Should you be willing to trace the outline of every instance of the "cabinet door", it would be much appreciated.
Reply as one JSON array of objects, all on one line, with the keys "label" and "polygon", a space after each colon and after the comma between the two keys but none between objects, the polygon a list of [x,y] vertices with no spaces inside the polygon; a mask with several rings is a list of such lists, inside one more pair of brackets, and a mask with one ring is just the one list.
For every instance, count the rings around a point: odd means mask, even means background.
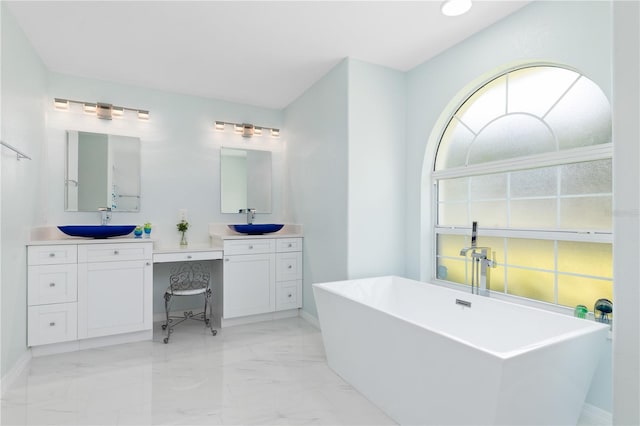
[{"label": "cabinet door", "polygon": [[275,254],[259,254],[257,255],[237,255],[224,257],[223,274],[223,318],[229,318],[271,312],[275,311]]},{"label": "cabinet door", "polygon": [[87,338],[152,329],[152,295],[153,291],[152,266],[151,261],[139,260],[137,261],[105,262],[82,263],[78,265],[78,339]]}]

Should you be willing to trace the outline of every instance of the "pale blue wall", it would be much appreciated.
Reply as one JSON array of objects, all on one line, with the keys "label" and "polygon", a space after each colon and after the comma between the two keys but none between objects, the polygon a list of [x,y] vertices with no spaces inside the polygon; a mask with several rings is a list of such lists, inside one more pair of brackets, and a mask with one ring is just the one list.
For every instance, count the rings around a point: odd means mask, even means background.
[{"label": "pale blue wall", "polygon": [[287,133],[287,145],[289,172],[287,187],[293,221],[304,225],[304,272],[303,309],[311,315],[318,316],[311,288],[312,283],[346,279],[347,275],[348,143],[348,60],[340,63],[284,110],[284,127]]},{"label": "pale blue wall", "polygon": [[1,229],[1,307],[2,311],[1,326],[1,363],[0,374],[3,375],[26,354],[26,326],[27,310],[26,287],[26,247],[29,229],[41,220],[42,208],[42,190],[41,180],[46,168],[45,119],[44,107],[46,87],[46,69],[3,2],[1,8],[1,49],[2,53],[1,88],[1,139],[29,155],[33,160],[24,159],[17,162],[15,153],[5,148],[1,148],[1,192],[2,196]]},{"label": "pale blue wall", "polygon": [[451,113],[454,105],[450,101],[459,100],[475,86],[487,81],[491,75],[511,65],[535,61],[542,61],[567,65],[576,69],[598,84],[610,99],[611,89],[611,31],[609,3],[588,1],[560,2],[534,2],[510,16],[426,62],[407,73],[407,162],[406,166],[407,196],[407,275],[412,278],[431,279],[433,275],[431,257],[422,245],[431,236],[415,232],[425,215],[424,208],[421,204],[423,169],[429,170],[432,164],[425,162],[425,154],[430,162],[435,151],[436,138],[427,143],[433,132],[437,133],[442,127],[443,112]]},{"label": "pale blue wall", "polygon": [[355,278],[386,275],[404,275],[405,262],[404,235],[405,177],[404,172],[406,99],[405,86],[405,73],[351,59],[349,63],[348,101],[348,278]]},{"label": "pale blue wall", "polygon": [[640,272],[640,196],[638,189],[640,185],[640,143],[640,4],[636,2],[626,2],[616,1],[613,6],[614,57],[613,62],[613,84],[614,188],[614,304],[614,386],[613,425],[640,425],[640,331],[640,288],[637,283]]}]

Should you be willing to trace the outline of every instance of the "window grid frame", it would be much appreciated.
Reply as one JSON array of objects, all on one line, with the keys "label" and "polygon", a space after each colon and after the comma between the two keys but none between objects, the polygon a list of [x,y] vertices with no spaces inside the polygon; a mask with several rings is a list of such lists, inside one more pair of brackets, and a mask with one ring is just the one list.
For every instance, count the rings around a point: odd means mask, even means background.
[{"label": "window grid frame", "polygon": [[[512,71],[548,65],[530,64],[531,65],[511,69],[480,86],[459,104],[443,129],[433,161],[431,180],[433,187],[432,207],[435,213],[432,217],[434,264],[433,279],[459,285],[455,282],[438,279],[436,272],[441,259],[464,262],[465,283],[469,283],[468,270],[468,259],[439,255],[438,239],[439,235],[463,235],[467,241],[470,231],[470,226],[440,225],[441,207],[466,203],[466,213],[468,221],[472,220],[472,204],[480,200],[472,200],[472,177],[506,173],[506,193],[504,198],[494,200],[506,202],[506,212],[507,228],[496,227],[482,228],[482,236],[502,238],[504,258],[503,269],[503,279],[504,287],[499,293],[545,304],[550,303],[542,300],[509,294],[508,270],[512,268],[544,272],[553,274],[553,306],[562,307],[559,303],[559,277],[564,275],[603,281],[613,283],[613,273],[608,277],[559,271],[559,242],[563,241],[593,243],[613,244],[612,227],[608,229],[566,229],[560,228],[562,221],[562,204],[560,200],[593,197],[612,197],[612,192],[576,194],[562,194],[562,182],[563,178],[560,167],[564,165],[602,160],[613,160],[613,146],[610,135],[608,142],[580,147],[560,150],[557,137],[552,130],[556,144],[556,151],[503,159],[475,164],[468,164],[471,143],[467,149],[467,165],[436,170],[438,153],[442,145],[444,136],[451,123],[456,121],[473,133],[473,142],[482,131],[475,133],[458,115],[463,106],[482,88],[496,79],[506,76],[504,114],[509,115],[509,78]],[[508,255],[508,242],[510,238],[533,240],[537,239],[553,241],[553,270],[509,264]],[[555,214],[555,229],[528,228],[510,228],[512,222],[512,201],[556,199]],[[526,170],[541,169],[547,167],[555,167],[555,194],[547,196],[513,197],[511,188],[513,172]],[[457,178],[466,178],[467,199],[443,202],[439,200],[439,181]],[[540,119],[543,120],[584,76],[579,73],[576,78]],[[494,118],[480,128],[483,129],[497,118]],[[482,198],[482,202],[491,200]]]}]

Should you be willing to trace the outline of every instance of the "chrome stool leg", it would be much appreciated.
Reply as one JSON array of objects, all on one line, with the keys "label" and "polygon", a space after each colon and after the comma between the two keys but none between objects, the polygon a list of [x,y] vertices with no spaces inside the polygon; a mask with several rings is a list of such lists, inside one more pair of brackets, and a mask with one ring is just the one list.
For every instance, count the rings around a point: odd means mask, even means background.
[{"label": "chrome stool leg", "polygon": [[167,334],[163,341],[166,345],[169,341],[169,339],[172,329],[170,325],[169,309],[171,297],[172,297],[171,293],[166,292],[164,296],[165,302],[165,306],[166,320],[165,324],[161,325],[163,330],[167,330]]}]

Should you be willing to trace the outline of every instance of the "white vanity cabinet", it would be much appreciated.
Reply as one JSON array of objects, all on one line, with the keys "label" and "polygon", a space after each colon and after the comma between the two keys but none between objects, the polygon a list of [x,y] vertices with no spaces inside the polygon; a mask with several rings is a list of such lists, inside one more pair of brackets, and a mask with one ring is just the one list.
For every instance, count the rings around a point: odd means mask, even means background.
[{"label": "white vanity cabinet", "polygon": [[152,276],[152,260],[153,252],[152,243],[143,244],[115,243],[113,244],[86,244],[78,247],[78,339],[90,338],[152,329],[153,314],[152,307],[153,281]]},{"label": "white vanity cabinet", "polygon": [[28,345],[30,346],[69,341],[77,339],[77,245],[69,246],[28,246],[28,267],[27,290],[28,312]]},{"label": "white vanity cabinet", "polygon": [[224,282],[223,295],[223,317],[226,319],[275,311],[275,243],[273,239],[243,239],[241,240],[225,240],[224,248],[223,278]]},{"label": "white vanity cabinet", "polygon": [[244,239],[224,239],[223,286],[223,318],[227,319],[297,308],[301,307],[302,267],[302,238],[248,238]]},{"label": "white vanity cabinet", "polygon": [[152,330],[152,268],[153,242],[108,242],[102,241],[98,243],[83,243],[36,244],[28,246],[28,346],[36,346],[75,341],[88,338],[148,330]]}]

